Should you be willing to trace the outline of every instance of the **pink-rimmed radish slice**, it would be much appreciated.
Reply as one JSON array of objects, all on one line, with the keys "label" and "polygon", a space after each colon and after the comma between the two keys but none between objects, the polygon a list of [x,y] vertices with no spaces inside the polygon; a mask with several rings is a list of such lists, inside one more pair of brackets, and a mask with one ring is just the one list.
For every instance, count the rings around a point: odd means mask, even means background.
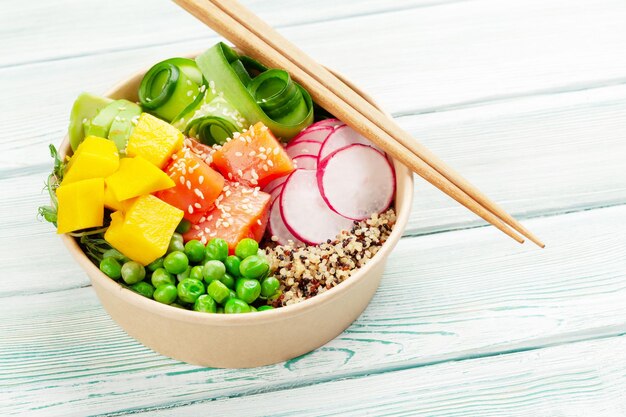
[{"label": "pink-rimmed radish slice", "polygon": [[276,242],[281,245],[285,245],[292,241],[296,245],[304,245],[304,243],[292,234],[286,226],[281,215],[280,204],[280,200],[276,200],[271,204],[269,212],[268,230],[271,237],[276,237]]},{"label": "pink-rimmed radish slice", "polygon": [[323,127],[313,128],[309,127],[301,132],[300,134],[290,141],[288,146],[301,142],[306,141],[323,143],[326,139],[335,129],[331,127]]},{"label": "pink-rimmed radish slice", "polygon": [[382,152],[378,147],[347,125],[338,127],[330,134],[324,142],[319,152],[318,157],[320,161],[322,160],[335,151],[341,148],[354,144],[361,144],[369,146]]},{"label": "pink-rimmed radish slice", "polygon": [[269,193],[271,197],[270,200],[271,203],[273,203],[280,195],[284,186],[284,184],[280,184],[277,186]]},{"label": "pink-rimmed radish slice", "polygon": [[315,129],[321,127],[335,127],[343,125],[345,125],[345,123],[339,120],[334,118],[329,118],[331,119],[325,119],[312,124],[306,128],[309,129]]},{"label": "pink-rimmed radish slice", "polygon": [[317,156],[309,155],[300,155],[292,159],[296,165],[298,169],[316,170],[318,163]]},{"label": "pink-rimmed radish slice", "polygon": [[317,182],[316,171],[298,169],[291,174],[285,183],[279,200],[282,218],[288,230],[298,239],[308,244],[319,244],[329,239],[334,240],[342,230],[350,230],[353,224],[352,220],[346,218],[331,210],[322,197]]},{"label": "pink-rimmed radish slice", "polygon": [[286,151],[287,155],[292,159],[298,156],[304,155],[308,155],[317,156],[322,146],[322,144],[318,142],[308,141],[303,141],[291,144],[287,146]]},{"label": "pink-rimmed radish slice", "polygon": [[361,144],[353,144],[335,151],[320,162],[317,177],[319,187],[323,198],[329,207],[335,212],[340,215],[353,220],[362,220],[368,218],[375,213],[380,213],[387,209],[392,202],[395,190],[395,173],[389,161],[384,154],[369,146]]},{"label": "pink-rimmed radish slice", "polygon": [[280,186],[285,182],[289,175],[285,175],[280,177],[273,180],[264,187],[263,191],[271,194],[273,190]]}]

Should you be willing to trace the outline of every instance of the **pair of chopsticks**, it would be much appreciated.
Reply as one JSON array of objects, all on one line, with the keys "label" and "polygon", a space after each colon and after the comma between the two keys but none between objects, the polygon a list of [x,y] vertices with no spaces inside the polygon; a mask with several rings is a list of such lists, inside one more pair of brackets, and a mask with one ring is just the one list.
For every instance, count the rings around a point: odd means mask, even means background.
[{"label": "pair of chopsticks", "polygon": [[415,140],[378,109],[320,64],[316,62],[249,10],[234,0],[173,0],[179,5],[238,47],[246,54],[272,67],[284,69],[309,92],[315,102],[346,123],[446,194],[518,242],[522,244],[525,240],[516,233],[521,234],[542,248],[546,246],[542,242],[510,215],[426,148]]}]

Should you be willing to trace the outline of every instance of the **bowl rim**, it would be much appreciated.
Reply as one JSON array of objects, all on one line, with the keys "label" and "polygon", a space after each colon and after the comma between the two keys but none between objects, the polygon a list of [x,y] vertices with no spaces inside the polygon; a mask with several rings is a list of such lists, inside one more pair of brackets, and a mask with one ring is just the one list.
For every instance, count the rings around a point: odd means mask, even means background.
[{"label": "bowl rim", "polygon": [[[116,296],[123,302],[132,304],[136,307],[170,320],[219,326],[243,326],[269,322],[295,317],[317,308],[331,301],[360,283],[369,271],[386,259],[403,235],[411,211],[413,196],[413,176],[409,169],[393,158],[394,173],[396,178],[395,202],[401,193],[404,199],[404,209],[400,211],[395,207],[396,221],[389,237],[374,256],[348,278],[329,290],[297,303],[252,314],[202,314],[198,312],[160,303],[147,298],[124,287],[116,281],[105,275],[86,255],[75,238],[66,233],[59,236],[72,256],[87,273],[93,285],[95,281],[109,292],[117,292]],[[136,72],[122,81],[118,82],[103,95],[107,97],[115,96],[117,92],[144,75],[148,68]],[[377,107],[379,107],[369,96],[340,74],[331,70],[348,85]],[[59,149],[61,157],[65,157],[70,149],[68,135],[66,134]],[[181,55],[192,58],[199,53]],[[398,178],[402,178],[402,188],[398,183]],[[387,112],[387,117],[391,117]]]}]

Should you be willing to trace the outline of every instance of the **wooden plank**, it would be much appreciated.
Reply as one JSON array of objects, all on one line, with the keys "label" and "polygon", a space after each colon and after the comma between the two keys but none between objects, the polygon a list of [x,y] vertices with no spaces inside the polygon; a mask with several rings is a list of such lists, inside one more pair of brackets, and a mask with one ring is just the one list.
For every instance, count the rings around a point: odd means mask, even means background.
[{"label": "wooden plank", "polygon": [[400,371],[352,379],[329,382],[282,392],[272,392],[237,398],[226,398],[175,408],[167,408],[136,414],[155,416],[194,416],[209,413],[214,415],[277,416],[326,416],[330,415],[353,416],[373,415],[414,416],[551,416],[621,416],[626,414],[626,366],[622,360],[626,347],[626,336],[578,343],[563,346]]},{"label": "wooden plank", "polygon": [[[19,4],[11,1],[4,1],[1,7],[3,12],[0,16],[0,35],[10,36],[11,42],[4,54],[0,58],[0,67],[89,55],[116,50],[134,49],[151,45],[158,45],[196,39],[212,35],[210,30],[172,2],[156,2],[148,0],[136,0],[129,2],[122,0],[110,0],[104,3],[87,5],[79,0],[60,0],[53,2]],[[326,0],[304,3],[296,3],[284,0],[246,0],[242,2],[270,23],[278,27],[302,25],[313,22],[343,19],[351,17],[446,3],[455,0],[396,0],[392,3],[369,0],[345,0],[341,2]],[[46,47],[41,47],[41,37],[45,35]],[[55,16],[54,21],[49,20],[51,15]]]},{"label": "wooden plank", "polygon": [[[626,141],[622,140],[626,127],[626,86],[597,89],[574,93],[534,97],[441,113],[399,118],[400,122],[418,137],[427,138],[426,144],[514,215],[524,218],[544,214],[581,210],[626,202],[626,172],[623,168],[623,157],[626,153]],[[0,238],[0,260],[8,273],[25,273],[31,277],[26,283],[11,281],[0,289],[0,297],[16,293],[53,291],[84,286],[88,282],[53,234],[52,227],[35,221],[36,206],[47,204],[46,195],[35,192],[41,189],[49,167],[45,165],[7,172],[11,175],[0,180],[0,188],[7,191],[0,213],[3,234]],[[481,221],[434,188],[420,180],[416,182],[414,206],[406,234],[414,235],[479,225]],[[10,149],[0,153],[0,159],[12,153]],[[42,142],[37,151],[48,152]],[[17,153],[11,160],[24,160]],[[22,260],[27,258],[32,261],[25,266]],[[49,272],[44,276],[38,272],[44,269]]]},{"label": "wooden plank", "polygon": [[[626,333],[626,283],[624,279],[626,240],[626,205],[528,221],[528,225],[543,236],[549,245],[546,250],[518,246],[503,240],[493,231],[484,228],[402,239],[390,258],[380,289],[364,314],[344,333],[322,348],[286,363],[250,370],[229,371],[198,368],[163,358],[142,347],[124,334],[104,313],[90,288],[5,298],[0,305],[0,330],[4,336],[0,341],[0,380],[5,387],[6,415],[44,415],[61,413],[70,402],[75,414],[116,412],[125,409],[168,406],[323,382],[327,380],[360,376],[450,360],[538,347],[561,341]],[[32,279],[32,275],[24,274],[21,282]],[[176,386],[176,396],[172,398],[172,386]]]},{"label": "wooden plank", "polygon": [[[414,114],[473,104],[486,100],[498,100],[540,92],[579,89],[606,83],[623,83],[626,68],[626,25],[626,3],[621,0],[600,0],[592,4],[582,0],[558,0],[547,6],[543,0],[533,0],[513,6],[497,0],[482,0],[447,4],[392,13],[285,28],[284,33],[322,62],[341,71],[379,100],[386,109],[397,115]],[[0,137],[0,162],[3,167],[22,167],[48,160],[43,144],[59,141],[65,131],[71,102],[81,90],[101,92],[122,78],[166,57],[201,50],[217,40],[208,35],[194,40],[170,40],[169,44],[80,57],[64,60],[0,69],[0,77],[5,85],[0,110],[6,119]],[[365,27],[375,35],[365,43],[358,34]],[[100,28],[94,23],[93,33],[107,33],[108,28]],[[403,36],[397,36],[398,28],[402,28]]]}]

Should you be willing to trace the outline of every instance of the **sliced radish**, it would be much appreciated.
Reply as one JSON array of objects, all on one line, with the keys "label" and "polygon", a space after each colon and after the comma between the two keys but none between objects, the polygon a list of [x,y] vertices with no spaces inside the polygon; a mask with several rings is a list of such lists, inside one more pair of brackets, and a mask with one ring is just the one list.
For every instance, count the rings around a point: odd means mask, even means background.
[{"label": "sliced radish", "polygon": [[274,188],[270,193],[271,199],[270,197],[270,202],[273,203],[280,195],[282,191],[284,184],[280,184]]},{"label": "sliced radish", "polygon": [[268,227],[270,236],[276,236],[277,240],[276,241],[281,245],[287,244],[291,241],[298,245],[303,245],[304,243],[293,235],[286,226],[281,215],[280,204],[280,200],[276,200],[270,205]]},{"label": "sliced radish", "polygon": [[300,142],[291,144],[286,148],[286,152],[290,158],[294,158],[301,155],[310,155],[317,156],[322,146],[322,144],[318,142],[308,141],[302,141]]},{"label": "sliced radish", "polygon": [[329,208],[322,197],[317,182],[317,175],[316,171],[298,169],[291,174],[285,183],[279,200],[282,217],[287,228],[295,237],[308,244],[319,244],[335,237],[343,230],[349,230],[352,226],[352,220],[339,215]]},{"label": "sliced radish", "polygon": [[323,143],[328,136],[333,132],[334,128],[330,127],[321,127],[313,128],[310,126],[289,142],[289,146],[290,145],[304,141],[309,141]]},{"label": "sliced radish", "polygon": [[391,203],[395,189],[395,173],[390,163],[384,154],[367,145],[359,144],[354,144],[335,151],[320,162],[317,177],[319,187],[324,200],[331,209],[342,216],[355,220],[360,220],[368,218],[373,214],[383,212]]},{"label": "sliced radish", "polygon": [[317,156],[309,155],[300,155],[292,159],[297,167],[298,169],[317,170]]},{"label": "sliced radish", "polygon": [[325,119],[312,124],[312,125],[308,126],[307,129],[315,129],[319,127],[334,127],[338,126],[345,125],[345,123],[339,120],[334,118],[329,118],[331,119]]},{"label": "sliced radish", "polygon": [[285,182],[289,175],[285,175],[280,177],[273,180],[264,187],[263,191],[271,194],[273,190],[280,186]]},{"label": "sliced radish", "polygon": [[354,144],[363,144],[374,148],[382,152],[377,146],[347,125],[338,127],[330,134],[324,142],[319,152],[318,159],[322,160],[335,151],[341,148]]}]

